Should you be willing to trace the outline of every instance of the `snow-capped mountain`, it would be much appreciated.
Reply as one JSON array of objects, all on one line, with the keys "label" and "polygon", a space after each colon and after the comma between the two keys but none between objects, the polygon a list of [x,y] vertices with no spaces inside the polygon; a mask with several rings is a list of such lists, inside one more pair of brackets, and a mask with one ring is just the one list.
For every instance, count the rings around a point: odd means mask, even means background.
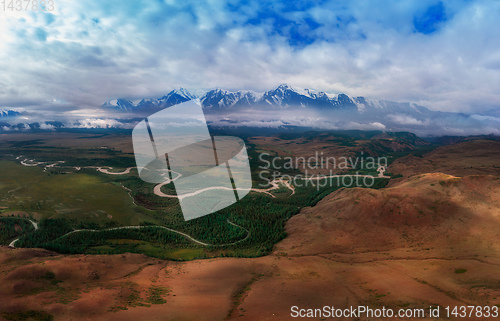
[{"label": "snow-capped mountain", "polygon": [[219,89],[194,94],[183,88],[171,91],[162,97],[154,99],[146,98],[139,100],[117,99],[106,102],[102,105],[107,111],[104,115],[81,119],[65,119],[56,114],[53,120],[39,121],[47,116],[38,117],[36,111],[22,112],[0,108],[0,131],[55,130],[73,128],[102,128],[131,129],[141,119],[165,108],[193,99],[199,99],[204,109],[207,122],[214,128],[270,128],[287,130],[293,128],[348,129],[394,131],[407,131],[422,135],[452,135],[491,134],[500,135],[500,114],[497,108],[485,113],[470,115],[460,113],[433,111],[414,103],[404,103],[358,97],[351,97],[343,93],[334,94],[308,89],[300,89],[284,84],[274,89],[260,93],[246,90],[238,91],[230,91]]},{"label": "snow-capped mountain", "polygon": [[383,103],[367,101],[362,97],[352,98],[344,94],[333,94],[307,89],[296,89],[286,84],[282,84],[275,89],[262,93],[257,93],[253,91],[235,91],[235,92],[219,89],[211,90],[200,96],[197,96],[182,88],[170,92],[166,95],[157,99],[143,99],[135,105],[131,100],[119,99],[106,102],[102,106],[129,112],[134,111],[138,112],[159,110],[167,107],[193,99],[199,98],[203,108],[207,111],[221,111],[230,109],[247,108],[271,108],[276,109],[300,107],[309,108],[335,110],[361,110],[372,107],[377,108],[381,106],[385,106],[389,108],[390,103]]},{"label": "snow-capped mountain", "polygon": [[449,112],[433,111],[414,103],[405,103],[356,97],[351,97],[343,93],[333,94],[307,89],[299,89],[283,84],[274,89],[260,93],[245,90],[239,91],[230,91],[218,89],[195,95],[184,89],[174,90],[159,99],[144,99],[135,103],[129,100],[119,99],[105,103],[103,106],[135,114],[143,117],[170,106],[193,99],[199,99],[209,122],[214,126],[280,127],[287,126],[318,128],[339,128],[369,130],[409,131],[424,135],[446,132],[455,135],[463,133],[500,133],[500,118],[493,115],[471,115]]},{"label": "snow-capped mountain", "polygon": [[175,105],[196,98],[196,97],[183,88],[177,90],[173,90],[159,99],[152,99],[142,100],[137,104],[137,108],[142,110],[147,109],[161,109]]},{"label": "snow-capped mountain", "polygon": [[13,117],[19,116],[21,113],[17,111],[11,110],[0,109],[0,118],[4,118]]},{"label": "snow-capped mountain", "polygon": [[317,92],[309,89],[301,90],[295,89],[285,83],[275,89],[262,93],[257,93],[250,91],[246,91],[230,92],[218,89],[208,92],[201,98],[202,106],[206,109],[214,111],[240,107],[269,108],[280,108],[301,107],[337,109],[356,109],[356,104],[345,94],[333,95],[322,92]]},{"label": "snow-capped mountain", "polygon": [[352,100],[356,105],[358,111],[362,113],[372,111],[382,111],[388,113],[395,113],[403,111],[408,112],[424,115],[425,114],[429,114],[430,110],[422,106],[412,103],[401,103],[389,101],[381,100],[366,99],[363,97],[357,97]]},{"label": "snow-capped mountain", "polygon": [[116,100],[111,100],[103,104],[102,107],[114,108],[118,109],[122,111],[132,111],[134,110],[136,106],[134,105],[132,101],[123,99],[114,99]]},{"label": "snow-capped mountain", "polygon": [[103,104],[102,107],[117,109],[122,111],[129,112],[138,112],[153,111],[158,110],[178,104],[196,98],[196,97],[183,88],[177,90],[173,90],[167,94],[160,98],[156,99],[143,99],[136,104],[134,104],[131,100],[119,99],[109,101]]},{"label": "snow-capped mountain", "polygon": [[330,98],[324,93],[319,93],[309,90],[297,90],[285,84],[284,84],[273,90],[266,92],[261,99],[261,103],[269,106],[292,107],[294,106],[307,107],[324,108],[333,107],[335,102],[335,98]]},{"label": "snow-capped mountain", "polygon": [[232,92],[219,89],[215,89],[208,92],[199,99],[203,107],[204,108],[210,110],[225,109],[241,107],[251,107],[257,105],[262,95],[251,91],[244,91]]}]

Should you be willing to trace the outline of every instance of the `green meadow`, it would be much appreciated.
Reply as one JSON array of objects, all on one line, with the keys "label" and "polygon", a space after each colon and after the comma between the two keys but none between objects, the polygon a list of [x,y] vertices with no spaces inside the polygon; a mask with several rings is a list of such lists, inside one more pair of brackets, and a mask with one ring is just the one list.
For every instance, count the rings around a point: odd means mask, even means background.
[{"label": "green meadow", "polygon": [[[182,260],[222,256],[255,257],[269,253],[275,244],[286,236],[284,226],[286,221],[306,206],[313,206],[325,196],[341,187],[334,183],[326,186],[311,184],[296,186],[294,194],[285,185],[273,191],[274,198],[267,194],[253,192],[238,202],[216,213],[188,221],[184,219],[177,199],[160,197],[154,194],[155,184],[146,183],[139,178],[135,168],[125,175],[112,175],[98,172],[94,166],[112,166],[111,172],[121,172],[132,166],[130,154],[109,148],[105,149],[83,146],[77,148],[67,147],[54,148],[46,144],[57,141],[24,143],[0,142],[0,151],[5,151],[0,156],[0,216],[11,219],[4,222],[2,244],[8,244],[18,237],[15,247],[39,247],[63,253],[110,254],[133,252],[165,259]],[[259,174],[259,159],[256,147],[248,143],[248,153],[255,187],[266,188]],[[19,164],[25,157],[48,163],[38,166],[26,166]],[[161,187],[164,193],[175,194],[173,183]],[[387,184],[388,179],[376,179],[376,184],[371,188],[380,188]],[[61,164],[44,170],[44,166],[60,160],[66,160]],[[39,229],[34,230],[27,218],[37,222]],[[282,174],[294,175],[299,173],[296,169]],[[142,226],[139,228],[120,228],[127,226]],[[179,233],[185,233],[194,239],[190,239]],[[25,217],[14,221],[12,217]],[[74,142],[82,143],[77,137]],[[92,141],[87,139],[86,144]]]},{"label": "green meadow", "polygon": [[132,199],[127,190],[119,185],[108,182],[96,175],[81,173],[57,174],[50,172],[44,172],[42,167],[27,167],[11,161],[0,161],[0,206],[4,214],[18,211],[25,212],[37,220],[53,218],[65,218],[80,222],[92,222],[104,227],[114,220],[120,225],[137,225],[144,221],[155,222],[150,217],[153,211],[149,211],[142,207],[134,205]]}]

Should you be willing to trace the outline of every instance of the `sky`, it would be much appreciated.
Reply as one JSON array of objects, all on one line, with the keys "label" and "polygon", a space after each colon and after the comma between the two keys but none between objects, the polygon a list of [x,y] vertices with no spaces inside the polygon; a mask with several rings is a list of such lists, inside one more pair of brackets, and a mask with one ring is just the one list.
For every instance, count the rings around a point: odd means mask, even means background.
[{"label": "sky", "polygon": [[87,0],[83,1],[53,0],[54,11],[44,12],[0,10],[0,107],[70,115],[93,116],[100,105],[107,100],[122,97],[131,99],[160,97],[174,88],[268,91],[284,83],[299,87],[377,99],[414,102],[433,110],[482,114],[500,107],[500,1],[441,1],[427,0],[405,1],[251,1]]}]

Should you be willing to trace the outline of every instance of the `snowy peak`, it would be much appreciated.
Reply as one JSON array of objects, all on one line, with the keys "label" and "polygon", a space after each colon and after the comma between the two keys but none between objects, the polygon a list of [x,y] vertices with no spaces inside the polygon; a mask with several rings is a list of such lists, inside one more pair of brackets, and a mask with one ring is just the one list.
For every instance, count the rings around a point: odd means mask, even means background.
[{"label": "snowy peak", "polygon": [[187,99],[194,99],[198,98],[194,95],[193,95],[187,90],[181,87],[178,90],[176,89],[170,92],[169,94],[175,94],[183,97]]},{"label": "snowy peak", "polygon": [[208,92],[200,99],[203,108],[208,109],[228,109],[234,106],[237,107],[250,107],[256,104],[260,95],[257,94],[251,91],[243,91],[233,92],[227,91],[220,89],[216,89]]},{"label": "snowy peak", "polygon": [[358,106],[358,110],[361,111],[384,112],[385,113],[400,113],[402,112],[417,115],[428,115],[430,112],[430,110],[422,106],[412,103],[400,103],[391,101],[368,99],[363,98],[365,97],[357,97],[353,99],[354,103]]},{"label": "snowy peak", "polygon": [[158,100],[163,102],[166,104],[173,103],[175,104],[191,100],[196,98],[195,96],[190,93],[185,89],[181,87],[180,89],[173,90]]},{"label": "snowy peak", "polygon": [[348,96],[343,94],[335,95],[330,95],[326,93],[308,89],[296,89],[286,84],[282,84],[273,90],[266,92],[262,98],[262,103],[269,105],[275,105],[284,108],[296,106],[323,109],[356,109],[356,106]]},{"label": "snowy peak", "polygon": [[111,100],[107,102],[106,102],[101,106],[105,107],[118,109],[122,111],[132,111],[134,108],[135,107],[132,101],[123,99],[114,99],[116,100]]},{"label": "snowy peak", "polygon": [[[331,110],[364,113],[391,113],[395,114],[402,113],[416,115],[428,114],[429,110],[421,106],[411,103],[400,103],[388,101],[367,99],[363,97],[350,97],[344,93],[334,94],[308,89],[301,89],[285,84],[281,84],[277,88],[261,93],[250,91],[229,91],[221,89],[210,90],[199,97],[203,108],[208,112],[214,112],[227,110],[254,109],[268,109],[309,108],[326,111]],[[187,101],[198,98],[182,87],[171,91],[162,97],[155,99],[143,99],[135,105],[132,101],[124,99],[115,99],[107,102],[102,106],[128,112],[151,113]]]},{"label": "snowy peak", "polygon": [[298,91],[293,88],[287,84],[281,84],[275,89],[271,91],[269,91],[269,93],[272,92],[275,94],[284,96],[285,95],[292,93],[297,93],[298,95]]},{"label": "snowy peak", "polygon": [[111,108],[127,112],[135,112],[133,111],[143,112],[147,111],[150,112],[159,110],[187,101],[197,98],[184,88],[180,88],[171,91],[162,97],[157,99],[143,99],[136,105],[130,100],[123,99],[119,99],[111,100],[103,104],[102,107]]}]

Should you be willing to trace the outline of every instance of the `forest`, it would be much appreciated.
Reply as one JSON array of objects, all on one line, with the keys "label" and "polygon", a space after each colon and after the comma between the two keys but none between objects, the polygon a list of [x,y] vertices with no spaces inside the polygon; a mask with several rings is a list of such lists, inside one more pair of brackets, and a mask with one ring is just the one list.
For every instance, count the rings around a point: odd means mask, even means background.
[{"label": "forest", "polygon": [[[294,192],[282,185],[268,194],[253,191],[238,202],[213,214],[185,222],[177,199],[160,197],[153,193],[155,185],[142,181],[134,171],[126,175],[111,175],[99,172],[93,166],[111,166],[118,170],[134,165],[133,156],[111,149],[92,148],[78,149],[43,146],[37,140],[26,143],[15,143],[17,148],[22,149],[23,156],[46,162],[64,159],[66,163],[48,168],[15,166],[5,161],[16,160],[15,155],[4,156],[0,166],[8,168],[9,174],[4,173],[4,182],[14,184],[3,188],[9,196],[4,201],[9,208],[2,211],[27,213],[31,219],[38,222],[38,229],[34,230],[33,226],[27,218],[0,217],[0,243],[7,244],[18,237],[15,247],[43,248],[61,253],[113,254],[128,252],[142,253],[154,257],[176,260],[185,260],[223,256],[254,257],[268,254],[276,243],[285,237],[285,222],[304,207],[313,206],[324,197],[339,188],[347,188],[356,186],[339,186],[335,179],[297,183]],[[262,188],[269,181],[258,174],[262,166],[257,147],[248,142],[248,151],[254,187]],[[294,176],[302,174],[300,170],[293,168],[283,169],[283,160],[276,162],[276,168],[270,168],[269,175],[276,174]],[[22,190],[28,187],[18,183],[23,174],[37,179],[38,190]],[[377,177],[369,188],[383,188],[389,179]],[[175,187],[171,183],[162,187],[162,192],[175,195]],[[345,174],[360,172],[361,168],[353,168]],[[361,172],[377,175],[375,170]],[[107,195],[105,199],[98,201],[102,195]],[[74,166],[82,166],[76,172]]]}]

